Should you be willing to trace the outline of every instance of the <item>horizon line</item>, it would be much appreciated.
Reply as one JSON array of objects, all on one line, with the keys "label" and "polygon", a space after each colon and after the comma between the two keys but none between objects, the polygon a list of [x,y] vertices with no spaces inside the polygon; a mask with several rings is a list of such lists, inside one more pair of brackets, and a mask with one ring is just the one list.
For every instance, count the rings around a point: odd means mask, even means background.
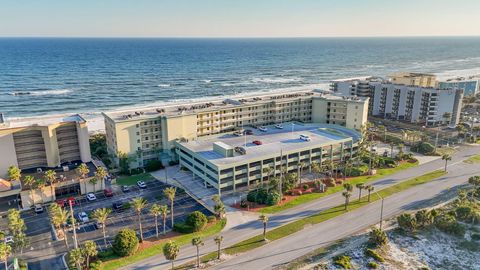
[{"label": "horizon line", "polygon": [[382,35],[348,36],[350,35],[330,36],[263,36],[265,37],[259,36],[80,36],[74,36],[40,35],[14,35],[10,36],[6,35],[0,35],[0,38],[80,38],[117,39],[189,39],[309,39],[332,38],[459,38],[480,37],[480,33],[479,35]]}]

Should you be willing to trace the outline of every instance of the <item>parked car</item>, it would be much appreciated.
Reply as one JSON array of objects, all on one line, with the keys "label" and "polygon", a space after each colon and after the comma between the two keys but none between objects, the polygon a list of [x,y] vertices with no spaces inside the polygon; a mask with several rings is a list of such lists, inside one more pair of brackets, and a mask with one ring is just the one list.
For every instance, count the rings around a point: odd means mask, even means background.
[{"label": "parked car", "polygon": [[264,126],[259,126],[258,129],[259,130],[263,132],[267,132],[268,129]]},{"label": "parked car", "polygon": [[36,204],[34,207],[35,214],[36,212],[37,214],[40,213],[44,212],[43,206],[40,204]]},{"label": "parked car", "polygon": [[6,244],[10,244],[14,243],[13,236],[6,236],[4,239],[4,240]]},{"label": "parked car", "polygon": [[148,188],[147,187],[147,186],[144,181],[137,181],[137,186],[142,189]]},{"label": "parked car", "polygon": [[284,128],[282,124],[277,124],[276,123],[275,128],[279,129],[283,129]]},{"label": "parked car", "polygon": [[114,194],[113,193],[111,189],[106,188],[105,190],[104,188],[104,195],[107,197],[113,197]]},{"label": "parked car", "polygon": [[122,187],[122,191],[125,193],[130,192],[130,187],[125,185],[123,186]]},{"label": "parked car", "polygon": [[242,136],[244,131],[242,130],[238,130],[233,133],[235,136]]},{"label": "parked car", "polygon": [[235,147],[234,150],[240,154],[243,155],[247,154],[246,153],[246,152],[245,148],[241,147]]},{"label": "parked car", "polygon": [[97,221],[97,222],[94,223],[94,225],[95,229],[99,229],[103,228],[103,223],[101,223]]},{"label": "parked car", "polygon": [[115,202],[112,204],[112,208],[118,210],[118,209],[122,209],[123,205],[123,203],[121,202]]},{"label": "parked car", "polygon": [[262,145],[262,142],[258,140],[254,140],[252,143],[256,145]]},{"label": "parked car", "polygon": [[67,198],[69,199],[61,199],[56,201],[59,206],[62,207],[69,207],[69,202],[71,202],[72,206],[75,206],[75,198],[71,197]]},{"label": "parked car", "polygon": [[244,130],[244,134],[247,135],[252,135],[253,133],[254,132],[250,129],[246,129],[248,130]]},{"label": "parked car", "polygon": [[79,220],[80,222],[85,223],[89,221],[89,218],[87,214],[85,213],[87,212],[79,212],[77,215],[78,222]]},{"label": "parked car", "polygon": [[90,193],[87,194],[86,197],[88,201],[92,201],[96,200],[96,198],[95,194],[90,192]]},{"label": "parked car", "polygon": [[307,135],[302,135],[304,134],[300,135],[300,139],[304,141],[311,141],[311,138]]}]

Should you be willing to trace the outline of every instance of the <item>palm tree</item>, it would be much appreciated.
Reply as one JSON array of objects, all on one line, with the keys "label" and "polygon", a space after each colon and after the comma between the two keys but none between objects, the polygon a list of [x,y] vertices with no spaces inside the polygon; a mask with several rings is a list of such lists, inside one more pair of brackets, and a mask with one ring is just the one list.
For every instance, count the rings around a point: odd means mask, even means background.
[{"label": "palm tree", "polygon": [[66,224],[70,215],[69,211],[60,207],[58,204],[55,203],[50,205],[50,215],[52,226],[53,224],[55,228],[61,228],[64,238],[65,245],[67,250],[69,249],[68,242],[68,238],[65,229]]},{"label": "palm tree", "polygon": [[141,198],[135,198],[132,200],[132,204],[134,208],[137,213],[139,229],[140,236],[142,243],[143,241],[143,234],[141,218],[142,210],[146,207],[147,203],[145,199]]},{"label": "palm tree", "polygon": [[70,261],[74,264],[76,265],[78,270],[83,269],[82,266],[85,260],[84,253],[82,249],[80,248],[76,248],[72,250],[71,250],[69,254]]},{"label": "palm tree", "polygon": [[370,202],[370,200],[371,192],[374,191],[374,186],[370,185],[368,185],[364,188],[368,191],[368,202]]},{"label": "palm tree", "polygon": [[[267,180],[270,184],[270,178],[273,172],[273,168],[271,167],[265,167],[267,168],[263,168],[263,173],[266,174],[267,178]],[[262,188],[263,186],[263,178],[262,176],[261,180]],[[267,188],[268,190],[268,186],[267,184]]]},{"label": "palm tree", "polygon": [[444,169],[445,173],[447,171],[447,167],[448,161],[452,160],[452,159],[451,155],[447,154],[445,154],[441,157],[443,158],[441,159],[445,161],[445,165]]},{"label": "palm tree", "polygon": [[305,166],[306,165],[305,162],[300,161],[298,164],[297,169],[298,167],[298,183],[301,184],[301,177],[303,169]]},{"label": "palm tree", "polygon": [[52,200],[53,202],[54,190],[54,184],[56,180],[56,172],[53,170],[47,170],[44,174],[45,178],[45,181],[49,183],[51,188],[51,192]]},{"label": "palm tree", "polygon": [[221,218],[222,216],[225,212],[225,206],[221,200],[220,196],[218,195],[214,195],[212,198],[215,204],[214,207],[215,215],[216,213],[217,217]]},{"label": "palm tree", "polygon": [[261,214],[263,215],[260,215],[259,219],[263,224],[263,240],[265,241],[267,240],[266,235],[267,224],[269,219],[267,215]]},{"label": "palm tree", "polygon": [[162,216],[163,224],[163,233],[165,236],[166,232],[166,220],[169,212],[168,207],[167,205],[161,205],[159,211],[160,209],[160,215]]},{"label": "palm tree", "polygon": [[87,189],[87,185],[85,181],[84,181],[85,179],[88,175],[90,171],[88,167],[85,163],[81,163],[77,168],[76,171],[77,173],[84,182],[85,191],[85,193]]},{"label": "palm tree", "polygon": [[163,248],[163,253],[166,259],[171,261],[171,269],[173,270],[174,268],[174,261],[178,256],[180,249],[179,245],[176,242],[170,241],[166,243]]},{"label": "palm tree", "polygon": [[107,246],[106,235],[106,222],[108,218],[108,217],[112,210],[109,208],[98,208],[93,211],[92,216],[97,222],[102,224],[102,229],[104,241],[105,248]]},{"label": "palm tree", "polygon": [[359,196],[358,200],[360,201],[362,192],[362,189],[365,189],[365,184],[363,183],[358,183],[357,182],[356,187],[359,191]]},{"label": "palm tree", "polygon": [[215,237],[214,240],[217,245],[217,257],[218,261],[220,259],[221,243],[222,243],[224,238],[222,237],[224,236],[219,235]]},{"label": "palm tree", "polygon": [[1,242],[0,245],[0,260],[4,261],[5,269],[8,269],[8,258],[11,254],[12,250],[11,246],[3,242]]},{"label": "palm tree", "polygon": [[353,185],[349,183],[344,183],[343,186],[346,191],[351,192],[353,191]]},{"label": "palm tree", "polygon": [[350,199],[351,193],[348,191],[344,191],[342,194],[343,197],[344,195],[345,199],[345,210],[347,210],[349,202],[349,197]]},{"label": "palm tree", "polygon": [[21,170],[16,166],[10,166],[8,169],[8,178],[12,181],[19,181],[21,177]]},{"label": "palm tree", "polygon": [[35,188],[40,190],[41,203],[43,204],[44,203],[43,196],[43,189],[46,185],[45,181],[42,179],[37,179],[35,184]]},{"label": "palm tree", "polygon": [[174,225],[174,201],[176,193],[176,188],[172,187],[169,187],[163,190],[164,194],[170,201],[170,205],[171,221],[171,226],[173,229]]},{"label": "palm tree", "polygon": [[199,247],[204,245],[204,243],[200,237],[194,237],[196,238],[192,238],[192,245],[196,247],[197,264],[197,268],[200,267],[200,262],[199,251]]},{"label": "palm tree", "polygon": [[88,240],[84,242],[84,246],[82,250],[84,254],[86,262],[86,265],[87,269],[90,269],[90,258],[97,256],[98,252],[96,243],[90,240]]},{"label": "palm tree", "polygon": [[352,158],[351,158],[344,160],[344,180],[345,180],[348,174],[349,171],[350,173],[350,168],[352,167],[353,163],[353,162]]},{"label": "palm tree", "polygon": [[159,237],[158,222],[158,216],[161,215],[161,207],[157,204],[155,203],[151,206],[150,210],[150,214],[154,216],[156,232],[156,236],[157,238]]},{"label": "palm tree", "polygon": [[100,166],[96,169],[98,170],[95,173],[95,178],[97,178],[99,182],[100,181],[102,185],[102,189],[103,189],[104,181],[105,178],[108,174],[107,170],[104,167]]},{"label": "palm tree", "polygon": [[33,192],[36,181],[34,177],[31,175],[26,175],[23,181],[24,185],[28,187],[30,190],[31,198],[34,206],[35,202],[35,198]]}]

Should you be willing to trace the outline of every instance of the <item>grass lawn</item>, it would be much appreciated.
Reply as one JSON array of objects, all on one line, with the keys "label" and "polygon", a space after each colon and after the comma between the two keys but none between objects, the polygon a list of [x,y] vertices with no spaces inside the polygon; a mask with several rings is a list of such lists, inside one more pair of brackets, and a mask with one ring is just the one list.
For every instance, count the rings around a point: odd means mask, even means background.
[{"label": "grass lawn", "polygon": [[443,147],[441,148],[437,148],[436,153],[441,156],[446,154],[451,155],[453,155],[456,151],[457,150],[451,147]]},{"label": "grass lawn", "polygon": [[[280,205],[269,206],[261,209],[259,212],[263,213],[268,214],[276,213],[284,210],[289,209],[298,205],[306,203],[320,198],[343,190],[342,184],[337,186],[328,188],[326,192],[322,193],[313,193],[301,195],[296,197],[290,201],[284,204]],[[355,184],[360,183],[366,183],[383,178],[384,177],[395,173],[418,165],[418,162],[414,163],[404,162],[399,165],[398,167],[392,168],[378,169],[376,175],[368,176],[361,176],[349,179],[348,182],[355,186]]]},{"label": "grass lawn", "polygon": [[477,155],[470,157],[463,162],[471,164],[480,163],[480,155]]},{"label": "grass lawn", "polygon": [[[355,200],[351,201],[348,207],[348,211],[344,209],[344,204],[340,205],[319,213],[293,222],[266,232],[268,241],[274,241],[290,235],[301,230],[306,226],[313,225],[323,222],[364,206],[370,203],[367,200],[368,195],[361,197],[361,200]],[[443,170],[437,170],[403,182],[381,190],[377,192],[384,198],[393,194],[403,191],[412,187],[432,181],[446,174]],[[226,248],[222,251],[226,254],[232,255],[245,252],[256,248],[266,244],[261,234]],[[210,259],[215,258],[216,254],[215,252],[202,257],[202,261],[206,262]],[[373,193],[371,197],[371,203],[381,199]]]},{"label": "grass lawn", "polygon": [[136,185],[136,182],[140,180],[145,181],[150,181],[155,179],[151,174],[147,173],[141,173],[143,174],[139,174],[130,176],[119,176],[116,181],[117,185]]},{"label": "grass lawn", "polygon": [[168,239],[166,239],[152,246],[145,248],[131,256],[120,258],[113,258],[109,261],[102,263],[100,268],[106,270],[111,270],[120,268],[140,261],[147,258],[154,256],[163,256],[163,252],[162,250],[165,243],[169,240],[175,241],[178,245],[183,246],[191,243],[192,238],[197,237],[205,238],[220,232],[224,228],[226,224],[226,219],[222,219],[215,224],[206,228],[206,229],[200,232],[196,233],[185,234]]}]

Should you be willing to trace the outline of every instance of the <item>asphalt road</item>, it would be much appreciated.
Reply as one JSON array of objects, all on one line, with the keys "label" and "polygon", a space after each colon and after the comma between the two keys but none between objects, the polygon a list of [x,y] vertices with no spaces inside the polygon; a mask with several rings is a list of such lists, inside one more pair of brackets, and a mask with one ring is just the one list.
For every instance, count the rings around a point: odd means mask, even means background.
[{"label": "asphalt road", "polygon": [[[304,230],[281,240],[275,241],[263,247],[241,255],[227,261],[216,267],[220,269],[267,269],[279,264],[288,262],[321,246],[326,245],[337,239],[340,239],[360,230],[367,228],[379,220],[379,203],[372,204],[347,214]],[[465,164],[462,161],[470,156],[478,154],[480,147],[469,146],[461,148],[454,156],[448,167],[450,173],[439,181],[435,181],[392,196],[386,199],[385,218],[407,210],[411,210],[440,194],[446,189],[466,182],[470,175],[480,174],[480,169],[478,165]],[[323,198],[282,212],[271,216],[269,220],[269,229],[274,228],[336,206],[344,202],[344,198],[339,194],[333,194]],[[443,169],[444,161],[439,159],[383,178],[372,183],[377,190],[390,186],[437,169]],[[256,220],[232,228],[222,233],[224,237],[223,248],[262,233],[262,224]],[[132,265],[127,266],[121,269],[169,269],[170,264],[164,257],[160,255],[142,261]],[[176,265],[186,263],[195,259],[196,250],[190,244],[181,248],[179,257],[176,261]],[[204,240],[205,244],[201,249],[201,254],[204,255],[217,250],[212,237]],[[355,189],[353,197],[358,196]]]}]

